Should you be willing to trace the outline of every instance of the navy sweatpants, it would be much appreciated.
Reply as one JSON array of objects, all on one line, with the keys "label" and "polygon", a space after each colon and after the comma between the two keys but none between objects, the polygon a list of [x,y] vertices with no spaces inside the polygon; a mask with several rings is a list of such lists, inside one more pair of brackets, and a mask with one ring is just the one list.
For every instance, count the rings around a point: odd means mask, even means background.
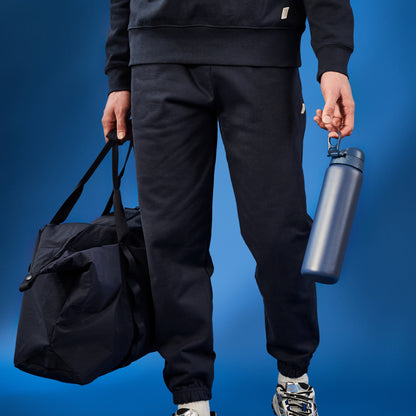
[{"label": "navy sweatpants", "polygon": [[136,64],[132,68],[132,116],[138,192],[155,308],[157,349],[165,361],[163,376],[175,404],[211,399],[215,354],[213,347],[211,276],[214,268],[209,251],[211,234],[213,183],[217,141],[217,120],[219,124],[236,201],[241,234],[256,262],[255,278],[264,302],[267,350],[276,359],[279,371],[290,377],[297,377],[306,372],[311,358],[319,342],[315,284],[301,277],[300,270],[312,222],[307,212],[302,162],[303,140],[306,117],[298,68],[181,64]]}]

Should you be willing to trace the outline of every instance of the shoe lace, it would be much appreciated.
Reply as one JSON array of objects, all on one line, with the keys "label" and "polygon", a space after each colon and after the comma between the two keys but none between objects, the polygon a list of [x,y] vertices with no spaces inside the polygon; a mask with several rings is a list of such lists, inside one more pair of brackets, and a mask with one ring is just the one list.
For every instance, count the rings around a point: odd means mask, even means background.
[{"label": "shoe lace", "polygon": [[290,393],[286,392],[282,394],[282,400],[285,406],[288,411],[288,416],[303,416],[312,414],[313,410],[312,409],[312,402],[310,397],[309,397],[313,390],[306,390],[294,393]]}]

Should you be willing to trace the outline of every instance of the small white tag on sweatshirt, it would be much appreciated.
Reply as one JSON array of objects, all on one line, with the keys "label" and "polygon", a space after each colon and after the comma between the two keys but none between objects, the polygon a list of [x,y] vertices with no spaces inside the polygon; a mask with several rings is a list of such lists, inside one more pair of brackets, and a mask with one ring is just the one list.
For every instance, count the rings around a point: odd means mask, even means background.
[{"label": "small white tag on sweatshirt", "polygon": [[288,14],[290,7],[284,7],[282,11],[281,18],[282,20],[287,19],[288,15]]}]

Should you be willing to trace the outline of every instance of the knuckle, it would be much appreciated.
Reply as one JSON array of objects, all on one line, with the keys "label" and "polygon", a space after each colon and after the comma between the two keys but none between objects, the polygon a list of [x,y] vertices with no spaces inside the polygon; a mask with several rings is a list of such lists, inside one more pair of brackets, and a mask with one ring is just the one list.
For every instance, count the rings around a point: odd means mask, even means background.
[{"label": "knuckle", "polygon": [[126,109],[123,107],[119,107],[115,109],[115,114],[117,117],[118,118],[124,117],[126,114]]},{"label": "knuckle", "polygon": [[113,112],[111,110],[109,107],[106,107],[103,112],[102,119],[103,120],[110,120]]},{"label": "knuckle", "polygon": [[327,105],[333,106],[331,107],[334,107],[337,101],[338,97],[337,95],[333,94],[329,94],[327,97],[327,101],[326,99]]},{"label": "knuckle", "polygon": [[353,109],[355,108],[355,102],[353,100],[349,100],[347,101],[346,101],[344,105],[345,105],[346,108]]}]

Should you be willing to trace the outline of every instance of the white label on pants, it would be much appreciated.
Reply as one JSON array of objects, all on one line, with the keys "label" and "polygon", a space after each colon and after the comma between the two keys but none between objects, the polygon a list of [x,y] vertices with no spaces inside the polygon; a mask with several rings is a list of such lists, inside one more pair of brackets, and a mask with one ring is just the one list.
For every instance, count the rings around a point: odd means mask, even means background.
[{"label": "white label on pants", "polygon": [[304,114],[306,110],[306,108],[304,103],[302,103],[301,114]]}]

